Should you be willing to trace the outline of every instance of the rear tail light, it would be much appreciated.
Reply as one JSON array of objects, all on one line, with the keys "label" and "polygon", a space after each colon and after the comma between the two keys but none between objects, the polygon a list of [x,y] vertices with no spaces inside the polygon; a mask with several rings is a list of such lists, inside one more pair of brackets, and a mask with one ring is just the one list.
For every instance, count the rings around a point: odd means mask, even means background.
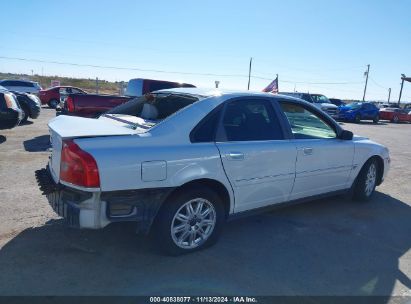
[{"label": "rear tail light", "polygon": [[14,97],[12,96],[14,95],[8,94],[4,94],[5,101],[8,108],[14,109],[18,109],[19,107]]},{"label": "rear tail light", "polygon": [[90,154],[84,151],[75,143],[71,140],[63,141],[62,153],[61,154],[60,177],[61,180],[75,185],[90,188],[100,187],[99,173],[96,161]]},{"label": "rear tail light", "polygon": [[70,97],[67,97],[66,101],[66,105],[68,112],[74,112],[74,103],[72,97],[68,96]]}]

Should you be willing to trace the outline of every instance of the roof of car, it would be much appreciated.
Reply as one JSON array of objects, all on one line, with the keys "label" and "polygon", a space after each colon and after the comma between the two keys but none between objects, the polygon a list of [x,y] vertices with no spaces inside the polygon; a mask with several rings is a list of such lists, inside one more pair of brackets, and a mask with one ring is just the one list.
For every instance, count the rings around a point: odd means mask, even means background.
[{"label": "roof of car", "polygon": [[0,83],[7,81],[18,81],[30,83],[37,83],[39,82],[29,80],[19,79],[2,79],[1,81],[0,79]]},{"label": "roof of car", "polygon": [[264,92],[254,91],[229,90],[224,90],[212,88],[213,89],[199,88],[174,88],[170,89],[165,89],[153,92],[155,93],[159,92],[166,93],[171,93],[186,94],[199,96],[204,97],[221,96],[225,95],[229,95],[234,98],[235,97],[251,96],[268,97],[283,97],[289,99],[295,99],[295,98],[285,95],[268,93]]},{"label": "roof of car", "polygon": [[73,88],[81,90],[84,90],[82,89],[74,86],[64,85],[62,86],[56,86],[50,87],[44,90],[50,90],[62,88]]}]

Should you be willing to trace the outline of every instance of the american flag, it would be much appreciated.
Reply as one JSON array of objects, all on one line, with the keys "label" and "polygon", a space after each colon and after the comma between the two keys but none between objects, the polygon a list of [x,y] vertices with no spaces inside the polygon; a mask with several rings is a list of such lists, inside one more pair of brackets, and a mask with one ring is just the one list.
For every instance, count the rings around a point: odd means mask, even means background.
[{"label": "american flag", "polygon": [[263,92],[278,93],[278,77],[277,75],[276,79],[273,80],[267,87],[262,90]]}]

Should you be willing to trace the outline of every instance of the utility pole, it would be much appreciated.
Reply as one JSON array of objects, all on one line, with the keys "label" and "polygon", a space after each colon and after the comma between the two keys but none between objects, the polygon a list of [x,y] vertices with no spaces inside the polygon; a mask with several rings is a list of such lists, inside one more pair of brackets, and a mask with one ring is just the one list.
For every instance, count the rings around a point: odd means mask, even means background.
[{"label": "utility pole", "polygon": [[248,91],[250,88],[250,82],[251,76],[252,62],[252,58],[253,60],[252,56],[250,59],[249,68],[248,83]]},{"label": "utility pole", "polygon": [[400,93],[399,95],[398,106],[400,106],[400,104],[402,93],[404,81],[406,77],[405,74],[401,74],[402,77],[400,78],[402,79]]},{"label": "utility pole", "polygon": [[391,88],[390,89],[389,87],[388,92],[388,105],[390,102]]},{"label": "utility pole", "polygon": [[362,101],[364,102],[365,100],[366,91],[367,87],[369,73],[370,65],[369,63],[367,66],[367,71],[365,72],[366,76],[366,80],[365,85],[363,97]]},{"label": "utility pole", "polygon": [[96,94],[100,93],[99,92],[99,86],[98,77],[96,77]]}]

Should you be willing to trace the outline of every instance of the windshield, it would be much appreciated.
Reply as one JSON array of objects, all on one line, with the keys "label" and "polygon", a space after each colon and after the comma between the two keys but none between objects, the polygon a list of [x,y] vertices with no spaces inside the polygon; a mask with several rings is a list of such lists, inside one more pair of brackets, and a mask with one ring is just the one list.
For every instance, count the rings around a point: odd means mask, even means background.
[{"label": "windshield", "polygon": [[311,97],[314,103],[330,103],[329,99],[326,96],[317,94],[311,94]]},{"label": "windshield", "polygon": [[359,103],[353,102],[355,103],[351,103],[345,106],[351,109],[357,109],[361,108],[362,104],[360,103]]},{"label": "windshield", "polygon": [[118,106],[107,112],[104,116],[109,117],[113,117],[126,115],[141,118],[137,120],[132,120],[139,126],[151,127],[189,105],[199,100],[200,98],[196,96],[186,94],[168,93],[151,93],[133,99],[124,104]]}]

